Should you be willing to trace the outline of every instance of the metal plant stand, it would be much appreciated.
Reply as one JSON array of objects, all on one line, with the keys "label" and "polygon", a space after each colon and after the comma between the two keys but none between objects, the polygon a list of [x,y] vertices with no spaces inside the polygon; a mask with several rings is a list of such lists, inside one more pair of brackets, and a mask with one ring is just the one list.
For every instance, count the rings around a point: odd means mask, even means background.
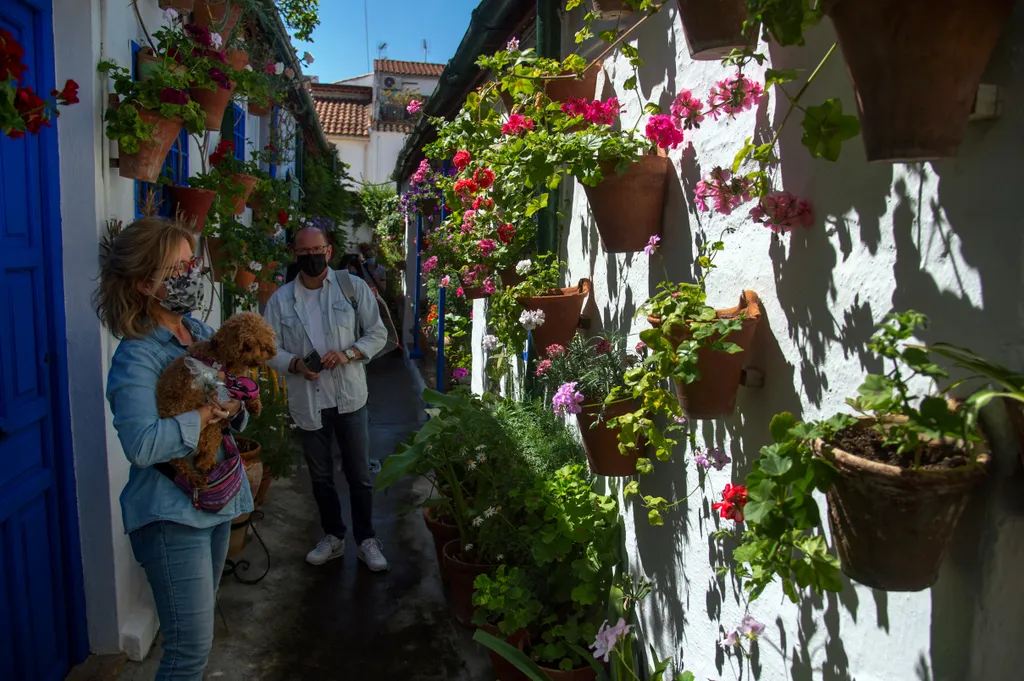
[{"label": "metal plant stand", "polygon": [[[232,560],[227,558],[223,575],[233,575],[239,583],[250,585],[257,584],[265,578],[270,570],[270,556],[269,549],[257,529],[254,521],[263,519],[264,513],[260,510],[254,510],[245,521],[241,522],[237,526],[233,523],[231,528],[236,529],[243,527],[252,528],[252,535],[260,545],[266,558],[266,566],[262,573],[254,577],[247,575],[254,570],[249,559]],[[246,547],[252,541],[247,536]]]}]

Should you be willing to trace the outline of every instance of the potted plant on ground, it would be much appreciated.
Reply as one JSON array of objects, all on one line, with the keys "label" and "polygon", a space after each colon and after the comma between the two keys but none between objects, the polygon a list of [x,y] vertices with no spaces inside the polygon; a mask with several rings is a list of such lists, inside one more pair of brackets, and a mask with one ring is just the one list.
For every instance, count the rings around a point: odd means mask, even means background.
[{"label": "potted plant on ground", "polygon": [[[501,639],[511,646],[518,647],[523,643],[529,627],[537,623],[544,606],[533,593],[526,571],[519,568],[500,564],[492,577],[486,574],[478,576],[474,583],[473,603],[476,608],[473,621],[481,630]],[[522,678],[520,672],[500,655],[489,649],[494,676],[501,681],[518,681]]]},{"label": "potted plant on ground", "polygon": [[545,352],[547,358],[537,365],[536,372],[545,388],[545,394],[555,412],[563,418],[576,414],[591,471],[596,474],[613,477],[633,476],[637,473],[636,464],[640,449],[639,442],[625,452],[620,453],[618,431],[608,425],[608,421],[624,414],[636,411],[639,403],[633,398],[607,400],[616,388],[625,389],[624,372],[639,358],[626,352],[620,339],[615,344],[602,337],[587,339],[578,333],[567,347],[548,347]]},{"label": "potted plant on ground", "polygon": [[262,476],[258,488],[254,489],[254,503],[257,508],[265,502],[269,489],[274,478],[286,478],[292,475],[298,445],[293,436],[293,425],[290,416],[285,388],[279,376],[267,367],[262,367],[255,377],[260,389],[261,413],[256,416],[250,415],[245,432],[248,439],[260,443],[259,460],[263,463]]}]

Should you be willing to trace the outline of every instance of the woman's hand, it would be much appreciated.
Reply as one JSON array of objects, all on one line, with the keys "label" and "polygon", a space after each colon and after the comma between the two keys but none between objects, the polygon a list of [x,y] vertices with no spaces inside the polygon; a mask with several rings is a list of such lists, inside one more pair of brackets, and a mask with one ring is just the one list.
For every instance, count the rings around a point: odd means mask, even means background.
[{"label": "woman's hand", "polygon": [[237,415],[241,408],[241,403],[237,400],[230,400],[224,403],[219,403],[215,401],[203,406],[198,410],[201,418],[201,429],[210,424],[217,423],[223,420],[228,420]]}]

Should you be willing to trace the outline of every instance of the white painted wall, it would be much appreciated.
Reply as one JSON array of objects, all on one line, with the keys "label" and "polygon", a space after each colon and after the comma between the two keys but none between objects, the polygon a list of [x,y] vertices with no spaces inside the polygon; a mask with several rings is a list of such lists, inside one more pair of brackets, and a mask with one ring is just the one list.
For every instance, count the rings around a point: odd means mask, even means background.
[{"label": "white painted wall", "polygon": [[[61,208],[72,428],[90,644],[94,653],[126,651],[133,660],[146,656],[159,626],[151,592],[141,568],[136,563],[123,527],[118,497],[128,477],[129,466],[118,441],[105,396],[106,376],[117,342],[101,327],[90,305],[98,268],[98,243],[105,230],[104,220],[115,216],[128,224],[134,217],[133,182],[119,177],[117,169],[109,167],[110,158],[117,153],[116,146],[104,138],[102,116],[110,83],[94,69],[100,59],[111,58],[125,65],[131,64],[130,40],[145,41],[130,3],[107,0],[54,0],[54,29],[57,81],[72,77],[81,85],[79,105],[65,109],[58,121],[60,143]],[[249,117],[247,125],[251,151],[266,145],[269,118]],[[139,0],[139,8],[150,32],[159,27],[161,15],[156,0]],[[219,301],[208,287],[206,299],[210,309],[205,318],[214,328],[220,324]],[[190,172],[201,171],[199,147],[193,138],[190,151]],[[219,141],[215,133],[209,149]],[[291,166],[281,167],[279,177]]]},{"label": "white painted wall", "polygon": [[[691,278],[698,234],[717,239],[725,227],[735,227],[708,283],[709,303],[722,308],[734,305],[742,288],[758,291],[765,311],[748,363],[766,372],[764,389],[741,389],[736,415],[724,420],[700,422],[698,439],[726,448],[735,463],[709,476],[706,501],[698,494],[653,529],[628,503],[624,512],[630,563],[653,582],[654,592],[644,605],[644,637],[660,654],[680,657],[698,679],[852,679],[874,681],[1017,679],[1024,664],[1024,648],[1016,644],[1024,630],[1017,605],[1024,602],[1024,582],[1016,576],[1024,550],[1024,518],[1019,507],[1024,488],[1016,451],[1001,442],[990,477],[965,514],[937,586],[921,593],[885,593],[847,582],[841,594],[792,606],[778,588],[768,590],[749,610],[769,627],[753,661],[753,675],[717,649],[716,640],[740,622],[746,603],[733,578],[718,578],[708,558],[718,551],[708,535],[723,525],[709,507],[726,482],[741,483],[759,449],[767,441],[770,416],[786,409],[807,420],[841,411],[871,365],[864,346],[877,322],[891,310],[915,309],[930,315],[933,324],[921,340],[955,342],[1018,369],[1024,362],[1024,313],[1019,303],[1024,247],[1015,188],[1024,180],[1019,160],[1024,154],[1024,68],[1019,59],[1024,10],[1019,3],[984,80],[1004,87],[1005,106],[1002,120],[970,125],[956,160],[910,165],[867,164],[859,138],[845,146],[839,163],[813,160],[800,142],[799,117],[781,135],[781,186],[814,202],[817,220],[813,230],[774,242],[768,230],[749,221],[746,206],[728,218],[697,212],[691,200],[695,182],[717,165],[728,166],[745,138],[761,133],[787,109],[774,95],[734,121],[706,121],[701,130],[686,134],[694,149],[671,152],[676,172],[666,199],[661,258],[604,254],[581,186],[568,186],[563,195],[569,223],[561,237],[561,253],[569,261],[568,282],[590,277],[596,290],[585,311],[592,316],[595,330],[620,327],[631,332],[631,344],[646,325],[632,316],[663,278],[662,263],[673,282]],[[639,71],[640,95],[667,108],[678,91],[688,87],[700,96],[730,72],[715,62],[691,62],[673,3],[634,34],[646,66]],[[683,450],[641,482],[646,493],[679,500],[697,483],[697,473]],[[771,50],[774,68],[812,68],[835,38],[827,19],[801,49]],[[846,112],[857,110],[841,56],[837,54],[808,92],[807,103],[840,95]],[[625,105],[624,124],[632,124],[641,111],[637,96],[621,88],[632,69],[620,57],[610,65],[604,97],[616,94]],[[577,15],[569,15],[562,31],[565,52],[572,50]]]},{"label": "white painted wall", "polygon": [[400,153],[404,145],[407,134],[395,132],[379,132],[371,129],[370,142],[370,157],[364,181],[375,184],[390,183]]}]

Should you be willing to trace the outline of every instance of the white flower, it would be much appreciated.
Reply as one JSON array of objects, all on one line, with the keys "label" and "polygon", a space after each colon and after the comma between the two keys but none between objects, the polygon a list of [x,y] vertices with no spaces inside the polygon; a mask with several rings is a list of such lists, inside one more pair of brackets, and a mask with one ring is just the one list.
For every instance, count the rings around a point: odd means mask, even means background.
[{"label": "white flower", "polygon": [[290,425],[289,423],[289,428],[293,430],[297,429],[297,427],[298,427],[296,423],[291,423]]},{"label": "white flower", "polygon": [[496,559],[499,563],[500,562],[504,560],[504,555],[502,554],[497,554]]},{"label": "white flower", "polygon": [[247,71],[253,72],[253,68],[250,64],[246,64],[244,68]]},{"label": "white flower", "polygon": [[254,272],[260,272],[263,268],[262,264],[255,261],[250,261],[248,265],[249,271]]},{"label": "white flower", "polygon": [[483,444],[479,444],[476,448],[477,451],[482,451],[486,449],[486,446]]},{"label": "white flower", "polygon": [[306,51],[303,55],[302,60],[308,65],[313,64],[314,60],[314,56],[310,52]]},{"label": "white flower", "polygon": [[520,316],[519,320],[521,325],[528,331],[531,331],[544,324],[545,320],[545,313],[541,310],[524,310]]},{"label": "white flower", "polygon": [[490,507],[484,511],[484,517],[487,518],[493,517],[497,512],[494,506]]},{"label": "white flower", "polygon": [[173,22],[179,18],[179,14],[174,8],[169,8],[164,11],[164,15],[167,22]]},{"label": "white flower", "polygon": [[477,462],[472,460],[468,461],[467,466],[470,471],[475,470],[477,466]]},{"label": "white flower", "polygon": [[468,544],[464,547],[464,551],[467,552],[471,551],[473,548],[473,544]]},{"label": "white flower", "polygon": [[500,345],[498,338],[494,335],[488,334],[483,337],[482,344],[482,349],[486,352],[492,352],[497,349]]},{"label": "white flower", "polygon": [[477,455],[476,460],[477,462],[481,463],[485,462],[487,458],[485,454],[481,452]]},{"label": "white flower", "polygon": [[439,416],[440,412],[440,408],[428,408],[424,410],[426,414],[431,417],[435,417]]},{"label": "white flower", "polygon": [[259,285],[258,281],[253,281],[248,287],[248,291],[254,293],[258,291]]},{"label": "white flower", "polygon": [[476,516],[472,521],[472,525],[475,527],[481,527],[484,522],[484,517],[478,516]]},{"label": "white flower", "polygon": [[220,49],[223,44],[223,37],[218,33],[211,33],[211,43],[215,49]]},{"label": "white flower", "polygon": [[517,263],[515,267],[516,273],[522,276],[528,273],[532,266],[532,261],[529,259],[524,259]]},{"label": "white flower", "polygon": [[283,62],[278,62],[274,64],[275,74],[278,75],[283,75],[285,68]]}]

